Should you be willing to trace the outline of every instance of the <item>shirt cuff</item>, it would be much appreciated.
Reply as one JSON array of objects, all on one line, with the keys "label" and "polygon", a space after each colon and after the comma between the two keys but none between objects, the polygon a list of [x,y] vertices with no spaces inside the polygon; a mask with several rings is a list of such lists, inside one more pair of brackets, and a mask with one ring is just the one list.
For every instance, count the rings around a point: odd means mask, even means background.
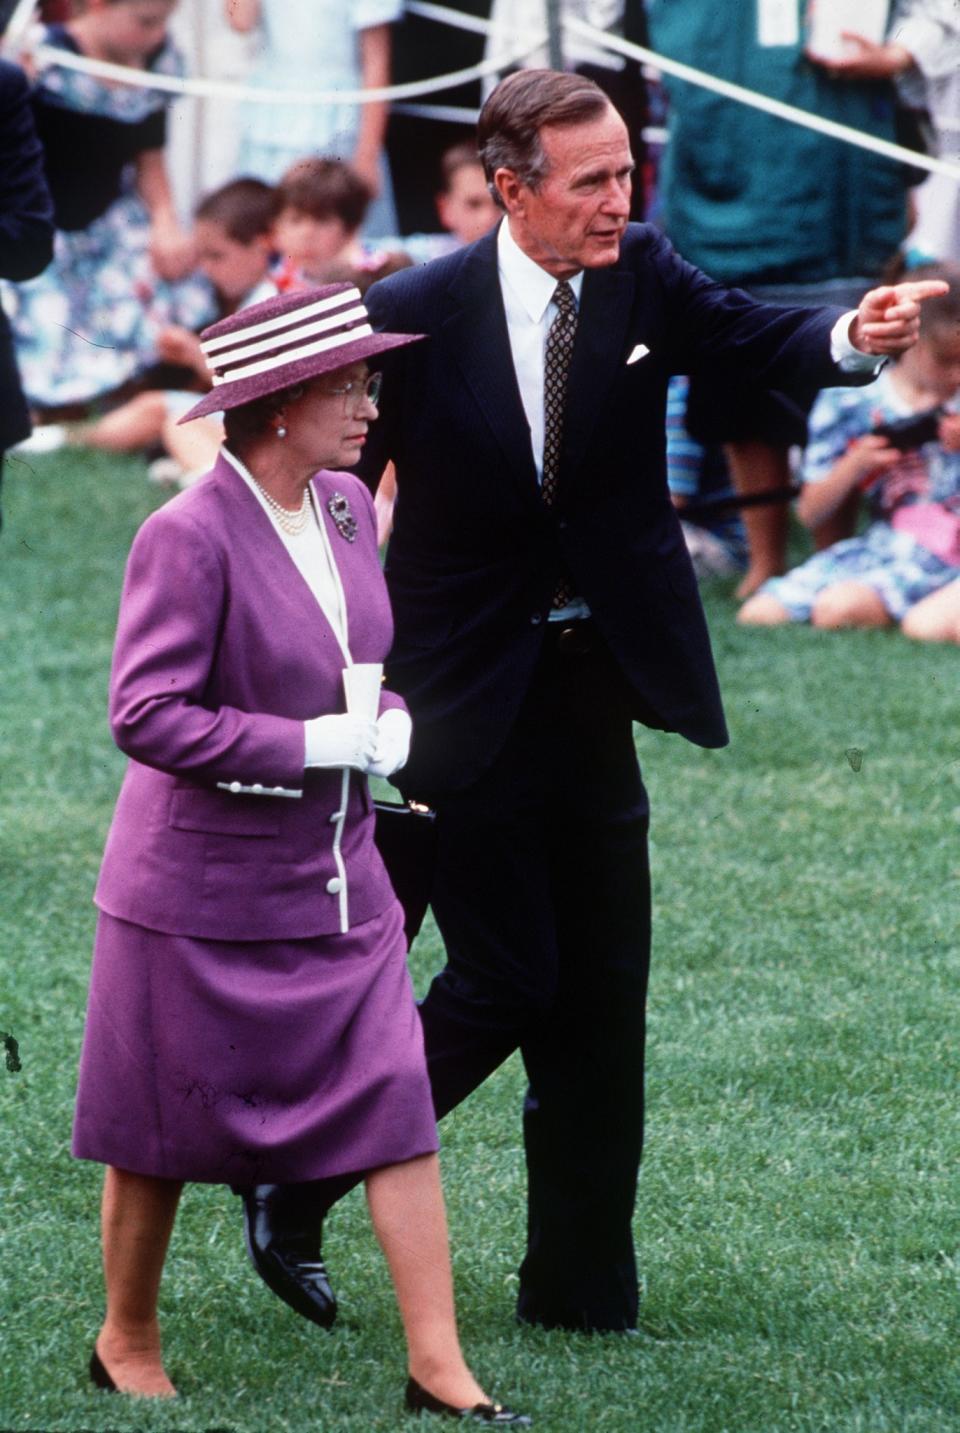
[{"label": "shirt cuff", "polygon": [[849,333],[850,327],[858,312],[854,310],[843,314],[831,330],[830,341],[831,359],[844,373],[857,373],[872,372],[877,374],[885,364],[886,360],[879,356],[865,353],[855,347],[850,340]]}]

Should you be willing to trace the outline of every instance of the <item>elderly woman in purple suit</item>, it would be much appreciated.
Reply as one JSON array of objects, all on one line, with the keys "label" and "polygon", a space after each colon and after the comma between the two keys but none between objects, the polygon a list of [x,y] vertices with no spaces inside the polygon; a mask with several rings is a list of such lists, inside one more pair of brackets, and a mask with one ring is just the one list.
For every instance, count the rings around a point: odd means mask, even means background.
[{"label": "elderly woman in purple suit", "polygon": [[[133,545],[123,587],[110,690],[114,738],[130,759],[109,835],[96,894],[99,915],[74,1130],[74,1154],[106,1164],[102,1218],[107,1313],[93,1350],[89,1373],[99,1387],[160,1398],[175,1393],[162,1362],[156,1298],[182,1182],[296,1182],[363,1171],[372,1220],[390,1268],[408,1345],[407,1407],[501,1424],[530,1421],[488,1401],[463,1359],[457,1336],[434,1118],[419,1021],[406,967],[403,917],[376,849],[367,775],[391,775],[407,758],[411,724],[402,700],[376,684],[363,702],[362,680],[375,682],[392,637],[391,615],[378,563],[372,500],[356,478],[337,470],[358,461],[381,382],[367,361],[416,337],[373,333],[358,291],[344,283],[257,304],[207,329],[202,337],[215,386],[186,416],[224,409],[226,443],[211,473],[146,520]],[[329,1325],[337,1309],[320,1263],[308,1316]]]}]

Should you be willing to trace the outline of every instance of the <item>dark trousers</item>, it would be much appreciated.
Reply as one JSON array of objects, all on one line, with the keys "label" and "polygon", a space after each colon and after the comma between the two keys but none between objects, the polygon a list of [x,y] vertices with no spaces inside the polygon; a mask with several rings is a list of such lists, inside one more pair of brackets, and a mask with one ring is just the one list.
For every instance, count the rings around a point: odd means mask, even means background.
[{"label": "dark trousers", "polygon": [[535,680],[503,752],[470,790],[437,803],[438,867],[432,903],[448,959],[421,1006],[430,1076],[438,1118],[464,1098],[519,1045],[529,1082],[523,1115],[529,1199],[528,1248],[520,1273],[518,1312],[526,1320],[577,1327],[625,1328],[637,1323],[637,1282],[631,1228],[643,1126],[644,1013],[649,957],[648,804],[638,769],[626,696],[618,671],[589,626],[578,623],[566,636],[551,628]]},{"label": "dark trousers", "polygon": [[[626,696],[618,670],[588,624],[575,624],[566,637],[553,625],[533,683],[505,748],[479,781],[462,794],[432,799],[437,811],[438,864],[432,904],[448,958],[421,1005],[428,1065],[438,1119],[460,1102],[519,1046],[529,1082],[523,1115],[528,1182],[528,1249],[520,1270],[518,1314],[528,1322],[615,1331],[636,1326],[637,1278],[631,1227],[643,1130],[644,1014],[649,958],[648,804],[637,763]],[[316,1192],[328,1204],[340,1191],[335,1180]]]}]

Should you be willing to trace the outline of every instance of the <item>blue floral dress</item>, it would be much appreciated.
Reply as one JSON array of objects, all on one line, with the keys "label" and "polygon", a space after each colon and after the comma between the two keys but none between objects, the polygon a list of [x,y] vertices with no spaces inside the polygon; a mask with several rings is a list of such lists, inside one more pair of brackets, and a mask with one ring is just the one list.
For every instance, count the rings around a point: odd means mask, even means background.
[{"label": "blue floral dress", "polygon": [[[115,389],[156,361],[156,336],[165,325],[176,322],[194,330],[214,316],[212,289],[201,275],[170,283],[156,276],[149,254],[150,215],[134,189],[132,165],[139,153],[164,147],[168,94],[124,85],[111,85],[84,73],[52,66],[42,73],[33,95],[34,114],[45,149],[47,175],[55,205],[57,229],[54,259],[44,273],[34,280],[4,287],[4,305],[10,314],[24,388],[33,406],[46,407],[88,402]],[[162,74],[182,74],[180,54],[167,41],[151,59],[147,67]],[[50,26],[45,36],[46,44],[78,53],[76,42],[63,26]]]},{"label": "blue floral dress", "polygon": [[[862,533],[819,552],[783,577],[771,579],[758,590],[781,601],[794,621],[808,621],[816,597],[826,588],[843,581],[858,581],[877,592],[893,620],[900,621],[910,607],[960,575],[960,551],[943,546],[943,531],[960,533],[960,453],[950,453],[935,441],[903,454],[901,460],[866,487],[864,496],[871,520]],[[803,482],[823,481],[852,442],[883,422],[905,417],[909,411],[896,390],[889,367],[868,387],[826,389],[819,395],[810,417],[810,440],[804,453]]]}]

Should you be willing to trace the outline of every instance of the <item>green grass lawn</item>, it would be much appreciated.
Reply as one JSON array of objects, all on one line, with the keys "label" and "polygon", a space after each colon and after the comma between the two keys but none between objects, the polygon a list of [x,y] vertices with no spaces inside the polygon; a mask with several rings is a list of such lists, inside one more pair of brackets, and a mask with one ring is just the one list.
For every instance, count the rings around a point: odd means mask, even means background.
[{"label": "green grass lawn", "polygon": [[[443,1125],[444,1161],[463,1337],[476,1371],[500,1396],[535,1414],[540,1432],[646,1430],[650,1433],[942,1433],[960,1427],[960,1105],[958,1101],[960,746],[957,723],[960,652],[912,646],[895,634],[742,631],[722,589],[708,603],[734,744],[725,752],[703,752],[674,737],[637,733],[654,809],[655,948],[651,1000],[648,1143],[636,1219],[644,1289],[641,1338],[591,1338],[519,1330],[511,1314],[524,1227],[519,1064],[513,1060]],[[137,1405],[91,1391],[84,1366],[102,1312],[97,1219],[100,1169],[69,1157],[70,1123],[94,916],[90,895],[123,764],[105,727],[106,681],[122,566],[134,529],[161,497],[144,482],[140,463],[73,454],[8,462],[0,559],[0,941],[5,959],[0,1027],[18,1043],[20,1069],[0,1066],[3,1141],[0,1430],[375,1430],[413,1427],[400,1410],[404,1349],[385,1271],[356,1193],[331,1217],[327,1245],[343,1315],[331,1336],[306,1325],[270,1296],[245,1261],[237,1201],[223,1188],[187,1189],[161,1295],[168,1368],[183,1393],[176,1406]],[[412,955],[420,989],[442,956],[431,928]]]}]

